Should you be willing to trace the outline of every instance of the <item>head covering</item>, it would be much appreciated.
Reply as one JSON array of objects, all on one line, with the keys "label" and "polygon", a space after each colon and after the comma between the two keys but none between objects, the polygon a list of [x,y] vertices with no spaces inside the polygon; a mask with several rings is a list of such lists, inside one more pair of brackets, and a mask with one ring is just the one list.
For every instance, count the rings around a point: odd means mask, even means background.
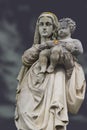
[{"label": "head covering", "polygon": [[38,22],[39,24],[39,19],[42,17],[50,17],[52,19],[54,28],[53,33],[57,32],[55,31],[58,30],[59,22],[58,24],[58,19],[54,13],[48,12],[43,12],[38,18],[36,25],[35,33],[34,38],[34,44],[40,44],[40,38],[39,29]]}]

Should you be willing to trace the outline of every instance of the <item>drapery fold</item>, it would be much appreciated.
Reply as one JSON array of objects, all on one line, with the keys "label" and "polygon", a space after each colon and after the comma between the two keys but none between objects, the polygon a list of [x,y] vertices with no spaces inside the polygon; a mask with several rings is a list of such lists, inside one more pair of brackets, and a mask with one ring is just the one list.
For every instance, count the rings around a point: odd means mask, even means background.
[{"label": "drapery fold", "polygon": [[21,83],[20,82],[18,86],[17,101],[17,105],[15,115],[15,122],[18,129],[25,130],[56,130],[56,128],[62,126],[66,127],[69,121],[68,118],[68,111],[72,113],[77,113],[84,99],[85,93],[85,89],[86,87],[84,73],[82,67],[77,63],[75,63],[75,67],[74,67],[72,75],[70,79],[67,79],[66,77],[65,70],[60,66],[59,66],[56,68],[54,73],[48,74],[49,73],[42,74],[40,73],[39,62],[40,61],[36,61],[32,66],[26,73]]}]

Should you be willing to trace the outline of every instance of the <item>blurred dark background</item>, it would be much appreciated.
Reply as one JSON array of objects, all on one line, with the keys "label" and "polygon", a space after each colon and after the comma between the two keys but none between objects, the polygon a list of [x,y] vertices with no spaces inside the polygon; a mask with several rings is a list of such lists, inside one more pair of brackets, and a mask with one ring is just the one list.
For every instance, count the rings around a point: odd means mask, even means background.
[{"label": "blurred dark background", "polygon": [[[45,11],[49,11],[55,13],[58,17],[58,19],[65,17],[69,17],[75,20],[77,24],[77,28],[74,34],[73,33],[73,38],[75,38],[81,40],[84,49],[84,53],[83,55],[79,57],[79,61],[81,64],[83,66],[86,78],[87,80],[87,28],[87,0],[75,0],[77,1],[69,0],[0,0],[0,130],[16,130],[16,128],[14,122],[15,101],[16,90],[17,86],[17,82],[16,78],[21,66],[21,57],[24,51],[28,48],[33,44],[33,40],[35,28],[35,24],[38,17],[41,13]],[[79,112],[77,115],[69,115],[70,121],[69,125],[68,126],[68,130],[87,130],[87,95],[86,93],[85,98],[85,99]]]}]

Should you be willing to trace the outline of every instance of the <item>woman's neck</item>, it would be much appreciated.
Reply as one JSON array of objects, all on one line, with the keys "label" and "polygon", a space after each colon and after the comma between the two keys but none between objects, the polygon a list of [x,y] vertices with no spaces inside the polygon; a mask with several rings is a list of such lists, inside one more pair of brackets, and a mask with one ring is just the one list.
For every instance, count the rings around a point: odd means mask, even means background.
[{"label": "woman's neck", "polygon": [[41,37],[41,43],[44,42],[49,41],[51,39],[46,37]]}]

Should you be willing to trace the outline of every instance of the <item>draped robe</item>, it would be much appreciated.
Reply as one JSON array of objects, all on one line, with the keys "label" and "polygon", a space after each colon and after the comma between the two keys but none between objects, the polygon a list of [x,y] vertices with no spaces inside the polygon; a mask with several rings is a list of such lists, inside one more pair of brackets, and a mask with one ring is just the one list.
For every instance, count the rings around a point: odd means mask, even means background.
[{"label": "draped robe", "polygon": [[[85,93],[86,84],[85,79],[84,73],[82,68],[81,65],[76,62],[70,79],[67,79],[64,68],[61,65],[57,66],[54,72],[49,74],[50,73],[46,73],[44,74],[40,73],[39,61],[37,60],[26,73],[21,83],[19,82],[17,89],[17,94],[16,98],[17,102],[15,114],[15,123],[18,129],[19,130],[57,130],[58,126],[63,126],[64,128],[65,129],[69,121],[68,116],[68,112],[70,112],[74,114],[77,113],[84,99]],[[19,75],[22,76],[22,73]]]}]

